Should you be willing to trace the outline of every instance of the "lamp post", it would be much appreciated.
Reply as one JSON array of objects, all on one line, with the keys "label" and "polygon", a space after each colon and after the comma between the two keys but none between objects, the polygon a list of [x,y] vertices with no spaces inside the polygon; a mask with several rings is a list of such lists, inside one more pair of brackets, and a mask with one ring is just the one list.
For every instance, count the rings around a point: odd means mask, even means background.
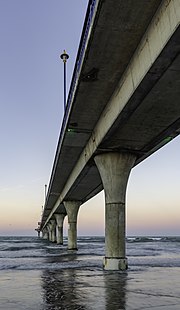
[{"label": "lamp post", "polygon": [[47,189],[47,185],[45,183],[45,199],[44,206],[46,202]]},{"label": "lamp post", "polygon": [[64,65],[64,111],[65,113],[66,103],[66,64],[67,60],[69,57],[70,56],[66,53],[65,49],[63,53],[63,54],[60,55],[60,57],[63,61]]}]

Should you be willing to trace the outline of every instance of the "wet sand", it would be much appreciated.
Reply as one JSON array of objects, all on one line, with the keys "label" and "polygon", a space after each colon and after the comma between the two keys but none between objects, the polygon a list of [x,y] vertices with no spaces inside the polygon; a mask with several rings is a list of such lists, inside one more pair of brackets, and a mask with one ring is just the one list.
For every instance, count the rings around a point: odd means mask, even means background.
[{"label": "wet sand", "polygon": [[9,310],[13,309],[20,310],[54,310],[58,309],[67,310],[91,310],[95,309],[104,310],[136,310],[145,309],[162,310],[180,310],[180,268],[154,268],[138,269],[134,270],[130,268],[127,272],[106,272],[97,268],[91,268],[52,270],[28,270],[1,271],[0,276],[0,310]]},{"label": "wet sand", "polygon": [[65,244],[62,246],[50,243],[44,240],[32,237],[0,237],[0,310],[97,310],[180,310],[180,237],[129,237],[127,244],[127,252],[129,268],[126,272],[117,272],[103,271],[102,265],[102,261],[104,254],[104,237],[79,237],[78,242],[79,248],[77,252],[67,250],[67,239],[65,239]]}]

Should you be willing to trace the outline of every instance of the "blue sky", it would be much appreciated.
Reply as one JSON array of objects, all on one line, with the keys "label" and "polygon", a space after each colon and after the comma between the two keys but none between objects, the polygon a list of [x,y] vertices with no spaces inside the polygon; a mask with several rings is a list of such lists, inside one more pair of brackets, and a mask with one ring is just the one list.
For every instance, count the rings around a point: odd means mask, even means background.
[{"label": "blue sky", "polygon": [[[0,38],[1,42],[0,55],[0,155],[0,234],[34,234],[34,230],[40,217],[42,206],[44,202],[44,185],[48,184],[51,172],[63,115],[63,65],[59,57],[65,48],[70,56],[67,66],[67,89],[70,84],[88,1],[84,0],[0,0]],[[179,172],[180,168],[180,141],[178,137],[144,162],[133,169],[128,185],[127,200],[127,234],[180,234],[180,210],[179,206],[180,198],[179,190],[180,186]],[[80,234],[104,234],[104,201],[103,192],[81,207],[78,226]],[[89,228],[86,222],[90,223]]]}]

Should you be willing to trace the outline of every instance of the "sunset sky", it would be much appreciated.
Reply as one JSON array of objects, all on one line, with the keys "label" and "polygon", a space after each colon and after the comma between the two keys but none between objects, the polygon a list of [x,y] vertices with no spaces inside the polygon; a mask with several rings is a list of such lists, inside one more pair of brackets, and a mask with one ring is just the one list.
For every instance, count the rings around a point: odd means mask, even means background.
[{"label": "sunset sky", "polygon": [[[0,55],[0,188],[0,235],[35,235],[35,229],[40,218],[44,201],[44,190],[49,181],[63,116],[63,62],[58,58],[65,48],[70,56],[67,65],[67,89],[70,84],[88,1],[84,0],[0,0],[0,38],[1,42]],[[180,235],[180,137],[178,137],[133,169],[130,176],[127,191],[127,235]],[[104,196],[103,192],[80,207],[78,226],[79,235],[104,235]],[[65,225],[65,233],[67,233],[67,219]]]}]

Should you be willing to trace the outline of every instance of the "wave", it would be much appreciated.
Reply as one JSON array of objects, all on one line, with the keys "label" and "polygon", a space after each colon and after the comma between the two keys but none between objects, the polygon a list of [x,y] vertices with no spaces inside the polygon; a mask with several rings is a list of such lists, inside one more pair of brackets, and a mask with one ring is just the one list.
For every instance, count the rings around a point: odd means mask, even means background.
[{"label": "wave", "polygon": [[126,240],[128,243],[148,242],[178,242],[179,244],[180,240],[180,237],[176,237],[175,235],[175,237],[171,236],[167,237],[162,236],[160,237],[151,237],[139,236],[137,237],[127,237]]},{"label": "wave", "polygon": [[102,243],[100,242],[104,243],[105,241],[105,237],[103,236],[81,236],[79,237],[78,238],[78,242],[83,243],[89,243],[87,244],[92,243]]},{"label": "wave", "polygon": [[171,236],[173,237],[162,237],[161,240],[163,242],[178,242],[179,244],[180,240],[180,235],[179,237],[175,237]]},{"label": "wave", "polygon": [[26,247],[15,247],[11,246],[13,247],[5,247],[2,249],[0,250],[3,251],[12,251],[10,252],[17,251],[31,251],[37,249],[38,251],[38,248],[28,246]]}]

